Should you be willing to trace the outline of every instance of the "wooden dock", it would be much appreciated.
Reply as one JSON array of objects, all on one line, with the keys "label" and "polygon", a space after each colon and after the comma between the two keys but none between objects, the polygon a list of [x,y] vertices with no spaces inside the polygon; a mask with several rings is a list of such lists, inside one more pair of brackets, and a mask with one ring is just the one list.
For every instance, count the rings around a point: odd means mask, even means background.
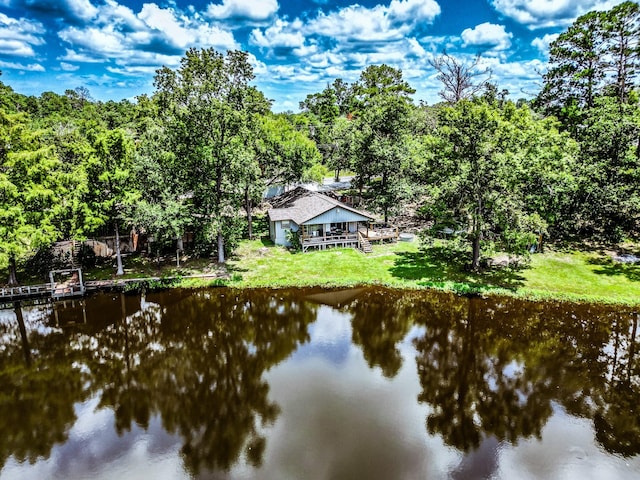
[{"label": "wooden dock", "polygon": [[128,284],[133,283],[153,281],[166,281],[179,278],[184,279],[192,278],[207,279],[228,279],[228,275],[222,275],[219,273],[211,273],[209,274],[200,274],[175,277],[151,277],[129,278],[124,279],[83,281],[82,285],[67,282],[61,283],[35,285],[11,287],[0,287],[0,309],[5,308],[10,308],[14,301],[21,300],[35,300],[40,299],[44,301],[51,299],[58,300],[82,297],[87,293],[108,289],[122,289]]},{"label": "wooden dock", "polygon": [[7,303],[19,300],[42,298],[50,297],[56,299],[83,296],[85,292],[85,288],[79,285],[66,285],[46,283],[46,284],[20,286],[12,287],[6,287],[0,288],[0,303]]},{"label": "wooden dock", "polygon": [[[19,286],[9,286],[0,288],[0,303],[9,303],[15,301],[50,297],[55,300],[59,299],[83,296],[86,290],[85,286],[83,282],[81,269],[66,269],[64,270],[54,270],[49,272],[50,282],[43,284]],[[61,275],[68,277],[62,281],[57,281],[55,277]]]},{"label": "wooden dock", "polygon": [[49,282],[45,284],[21,286],[7,287],[0,288],[0,302],[19,300],[29,298],[36,298],[48,296],[51,296],[52,286]]}]

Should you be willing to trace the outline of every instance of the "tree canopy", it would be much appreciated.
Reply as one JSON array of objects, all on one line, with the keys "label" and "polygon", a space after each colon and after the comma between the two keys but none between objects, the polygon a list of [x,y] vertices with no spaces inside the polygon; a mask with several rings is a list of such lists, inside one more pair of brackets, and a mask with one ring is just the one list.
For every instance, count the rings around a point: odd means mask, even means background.
[{"label": "tree canopy", "polygon": [[[158,238],[158,251],[180,241],[185,232],[193,233],[198,252],[216,255],[223,263],[243,234],[252,237],[254,212],[268,186],[282,185],[348,172],[362,206],[386,223],[411,206],[431,228],[425,232],[432,235],[443,229],[457,232],[468,250],[471,268],[478,269],[485,253],[496,249],[522,253],[539,247],[541,235],[554,239],[617,240],[638,235],[640,224],[640,95],[640,6],[628,0],[606,11],[590,12],[580,17],[551,43],[549,61],[539,95],[531,102],[509,100],[509,93],[489,81],[491,71],[481,68],[481,56],[470,63],[444,52],[431,62],[446,102],[430,105],[413,103],[414,89],[399,70],[388,65],[367,65],[353,84],[338,78],[300,102],[301,113],[272,113],[270,101],[253,84],[254,72],[247,52],[190,48],[177,68],[162,67],[155,76],[155,93],[132,100],[97,102],[84,86],[58,94],[46,90],[38,97],[24,96],[0,82],[0,266],[11,266],[11,283],[17,282],[14,266],[63,237],[77,239],[134,229]],[[116,273],[124,271],[121,260]]]}]

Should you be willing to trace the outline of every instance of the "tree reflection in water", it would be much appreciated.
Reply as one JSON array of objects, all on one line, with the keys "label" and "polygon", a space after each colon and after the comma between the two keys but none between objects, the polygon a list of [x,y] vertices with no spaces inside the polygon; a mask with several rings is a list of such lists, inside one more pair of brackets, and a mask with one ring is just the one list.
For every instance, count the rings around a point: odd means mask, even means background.
[{"label": "tree reflection in water", "polygon": [[0,322],[0,458],[1,467],[11,455],[18,463],[50,457],[53,446],[65,442],[76,419],[74,405],[96,396],[100,408],[114,411],[115,429],[121,435],[136,425],[148,430],[154,418],[161,419],[163,429],[180,438],[183,463],[192,477],[230,468],[242,459],[250,464],[261,465],[267,444],[263,428],[278,419],[279,406],[270,400],[264,373],[284,360],[309,339],[309,325],[316,320],[319,302],[351,316],[352,342],[361,348],[369,368],[380,369],[386,378],[395,377],[410,360],[401,344],[412,331],[420,393],[417,401],[428,405],[426,431],[468,454],[452,478],[464,477],[467,468],[478,474],[473,462],[494,465],[485,461],[502,443],[517,444],[521,439],[541,437],[545,424],[558,408],[593,421],[596,438],[608,452],[631,457],[640,453],[640,379],[638,313],[630,309],[563,303],[535,303],[506,298],[472,299],[436,292],[400,292],[377,287],[338,292],[319,290],[221,290],[171,291],[142,296],[113,294],[93,296],[86,304],[41,310],[45,316],[34,320],[32,310],[21,323],[21,310],[4,314]]},{"label": "tree reflection in water", "polygon": [[410,292],[392,291],[381,289],[368,289],[357,298],[349,307],[349,311],[352,316],[352,339],[354,344],[358,345],[362,348],[364,357],[370,368],[380,367],[384,376],[392,379],[399,371],[403,362],[402,356],[396,345],[407,335],[411,325],[415,299],[419,297],[419,292]]},{"label": "tree reflection in water", "polygon": [[[608,451],[631,456],[640,453],[640,436],[638,399],[637,316],[635,312],[601,306],[526,302],[507,298],[465,299],[447,295],[431,297],[416,309],[415,321],[425,326],[425,334],[415,341],[418,372],[422,390],[418,400],[431,405],[432,411],[427,418],[428,433],[441,435],[446,443],[466,452],[477,449],[485,439],[493,438],[515,444],[521,439],[541,436],[542,429],[553,412],[553,404],[559,404],[572,414],[594,419],[597,438]],[[616,327],[614,334],[614,354],[610,356],[612,326]]]},{"label": "tree reflection in water", "polygon": [[[25,321],[22,308],[17,303],[13,311],[4,310],[0,318],[0,431],[0,470],[11,455],[19,462],[35,463],[39,459],[49,457],[54,446],[67,440],[69,430],[77,420],[73,403],[83,401],[88,395],[82,384],[86,380],[75,362],[76,358],[69,352],[68,343],[62,332],[45,327],[46,310],[43,315]],[[27,312],[37,314],[42,309],[28,309]]]},{"label": "tree reflection in water", "polygon": [[162,294],[160,303],[154,302],[155,295],[150,295],[141,301],[138,297],[120,295],[120,317],[105,329],[84,338],[82,344],[95,391],[101,394],[100,406],[114,409],[118,433],[128,430],[134,422],[147,429],[150,417],[160,415],[165,430],[183,438],[182,456],[187,469],[194,475],[202,469],[228,469],[237,462],[243,452],[250,463],[257,466],[261,463],[266,440],[259,432],[259,425],[271,424],[279,414],[278,406],[268,400],[269,386],[262,378],[263,373],[287,357],[302,343],[308,340],[307,325],[315,319],[315,307],[298,299],[297,294],[263,290],[237,291],[220,289],[209,291],[175,291]]},{"label": "tree reflection in water", "polygon": [[613,325],[613,335],[607,351],[608,374],[604,383],[602,392],[597,400],[597,405],[594,419],[597,439],[608,451],[630,457],[640,453],[640,360],[637,355],[638,349],[638,326],[639,314],[634,313],[629,317],[617,318]]}]

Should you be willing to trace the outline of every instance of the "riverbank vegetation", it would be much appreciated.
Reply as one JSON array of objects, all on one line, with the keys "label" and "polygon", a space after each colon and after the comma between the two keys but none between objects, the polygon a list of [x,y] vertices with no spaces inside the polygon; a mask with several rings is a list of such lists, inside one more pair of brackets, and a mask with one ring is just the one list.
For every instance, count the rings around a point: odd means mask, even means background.
[{"label": "riverbank vegetation", "polygon": [[[627,1],[606,12],[593,12],[581,17],[551,44],[549,61],[540,92],[533,100],[508,100],[508,93],[489,81],[486,72],[444,53],[432,63],[443,85],[441,104],[416,104],[412,98],[414,90],[399,70],[385,65],[370,65],[353,84],[338,80],[300,102],[301,113],[272,113],[269,100],[251,83],[255,75],[246,52],[190,49],[177,69],[163,68],[156,73],[154,94],[131,101],[94,101],[84,86],[61,95],[48,91],[37,97],[23,96],[0,82],[0,268],[6,269],[9,284],[17,284],[19,271],[32,276],[34,259],[45,259],[54,241],[110,235],[115,236],[115,275],[126,278],[129,260],[142,271],[156,259],[180,251],[229,273],[231,282],[248,285],[377,283],[451,288],[460,291],[504,290],[532,296],[582,296],[628,302],[637,296],[638,266],[612,263],[613,257],[589,246],[602,245],[620,254],[622,241],[636,241],[640,228],[640,53],[640,6]],[[403,220],[403,228],[420,235],[423,243],[380,247],[367,257],[355,251],[335,250],[299,255],[271,247],[253,248],[261,234],[252,228],[266,188],[320,179],[329,171],[338,179],[345,170],[354,173],[349,194],[385,223]],[[123,234],[147,237],[149,261],[122,257],[119,243]],[[526,265],[491,268],[497,257],[525,259]],[[440,241],[443,232],[453,232],[456,240]],[[564,251],[568,245],[579,245],[575,252]],[[559,249],[538,253],[549,244]]]},{"label": "riverbank vegetation", "polygon": [[239,287],[283,287],[317,285],[336,287],[373,284],[409,289],[432,288],[448,290],[464,294],[478,294],[482,295],[501,294],[531,299],[556,299],[636,305],[640,303],[640,265],[616,264],[607,251],[591,248],[587,250],[548,248],[545,253],[534,255],[518,264],[486,268],[479,272],[469,271],[466,261],[468,252],[459,250],[459,245],[449,241],[437,241],[428,246],[412,243],[401,242],[374,246],[372,255],[365,255],[355,249],[336,249],[299,254],[280,247],[266,246],[260,241],[241,242],[234,258],[229,261],[226,284]]}]

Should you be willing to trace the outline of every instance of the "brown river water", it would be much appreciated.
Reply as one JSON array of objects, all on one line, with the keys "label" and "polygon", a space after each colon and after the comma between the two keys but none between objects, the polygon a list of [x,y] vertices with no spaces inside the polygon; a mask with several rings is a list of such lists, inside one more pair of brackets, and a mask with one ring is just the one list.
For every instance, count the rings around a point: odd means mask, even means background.
[{"label": "brown river water", "polygon": [[527,302],[510,298],[469,298],[438,292],[397,291],[382,288],[253,290],[214,289],[174,290],[136,295],[104,293],[81,300],[0,310],[0,479],[385,479],[640,479],[640,338],[638,309],[587,304]]}]

